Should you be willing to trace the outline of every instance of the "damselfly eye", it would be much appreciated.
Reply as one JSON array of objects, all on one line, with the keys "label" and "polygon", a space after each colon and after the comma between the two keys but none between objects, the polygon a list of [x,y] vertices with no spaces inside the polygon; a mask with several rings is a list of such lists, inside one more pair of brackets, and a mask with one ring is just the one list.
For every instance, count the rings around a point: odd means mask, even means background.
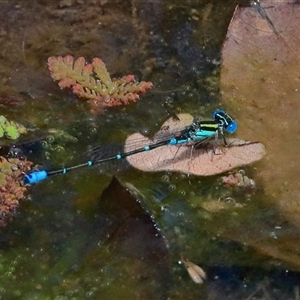
[{"label": "damselfly eye", "polygon": [[215,119],[219,119],[220,117],[218,116],[222,115],[220,116],[225,116],[227,115],[225,111],[220,109],[218,109],[214,111],[212,116],[214,120]]},{"label": "damselfly eye", "polygon": [[237,129],[237,123],[234,121],[232,121],[226,128],[225,126],[226,131],[230,133],[234,133]]}]

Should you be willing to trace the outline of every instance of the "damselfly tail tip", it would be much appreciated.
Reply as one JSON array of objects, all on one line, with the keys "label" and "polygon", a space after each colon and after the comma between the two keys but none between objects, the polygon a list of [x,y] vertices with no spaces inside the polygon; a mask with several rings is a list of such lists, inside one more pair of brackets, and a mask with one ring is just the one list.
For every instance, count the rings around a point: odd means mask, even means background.
[{"label": "damselfly tail tip", "polygon": [[23,179],[24,184],[33,184],[37,182],[46,179],[48,175],[46,171],[44,170],[40,171],[38,171],[30,173],[31,174],[26,174]]}]

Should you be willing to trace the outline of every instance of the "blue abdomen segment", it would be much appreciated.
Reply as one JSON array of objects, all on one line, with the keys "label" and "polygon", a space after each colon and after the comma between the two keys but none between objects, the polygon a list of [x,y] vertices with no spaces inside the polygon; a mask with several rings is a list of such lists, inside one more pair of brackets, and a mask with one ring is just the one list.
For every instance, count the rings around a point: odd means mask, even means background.
[{"label": "blue abdomen segment", "polygon": [[33,184],[37,182],[46,179],[48,175],[46,171],[44,170],[40,171],[37,171],[30,174],[26,174],[24,177],[24,183],[27,184]]},{"label": "blue abdomen segment", "polygon": [[180,142],[179,141],[178,139],[174,137],[175,138],[171,138],[169,142],[169,145],[176,145]]},{"label": "blue abdomen segment", "polygon": [[191,141],[191,138],[185,138],[183,139],[178,139],[177,142],[178,145],[185,144]]},{"label": "blue abdomen segment", "polygon": [[169,144],[170,145],[180,145],[185,144],[191,141],[191,138],[183,137],[185,138],[181,138],[177,137],[179,138],[174,138],[170,139]]}]

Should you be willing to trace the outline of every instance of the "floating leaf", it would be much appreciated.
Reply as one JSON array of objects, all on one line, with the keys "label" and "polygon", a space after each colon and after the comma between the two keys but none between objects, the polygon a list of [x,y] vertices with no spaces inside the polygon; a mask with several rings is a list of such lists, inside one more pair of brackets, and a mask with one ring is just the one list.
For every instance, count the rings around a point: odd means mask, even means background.
[{"label": "floating leaf", "polygon": [[92,112],[96,113],[102,112],[104,107],[108,107],[122,105],[126,105],[137,100],[140,94],[145,93],[148,89],[152,88],[152,82],[136,82],[133,75],[128,75],[118,79],[111,79],[103,61],[98,58],[94,58],[92,64],[87,64],[83,56],[74,60],[73,56],[67,55],[68,56],[48,57],[48,65],[52,78],[59,81],[59,86],[63,88],[72,88],[73,92],[80,97],[88,99],[91,105]]},{"label": "floating leaf", "polygon": [[[213,145],[214,141],[212,138],[212,143],[202,147],[180,146],[175,146],[169,145],[156,148],[150,151],[146,151],[132,155],[127,157],[128,162],[134,167],[143,171],[177,171],[192,174],[204,176],[219,174],[240,166],[250,164],[261,159],[266,153],[265,147],[260,142],[252,142],[235,139],[227,139],[229,146],[220,145]],[[184,114],[178,114],[179,119],[185,121],[175,121],[171,119],[164,123],[160,131],[154,136],[154,140],[169,132],[173,132],[176,129],[184,127],[182,123],[188,120],[192,120],[192,116]],[[149,138],[145,137],[138,133],[135,133],[127,138],[125,145],[125,151],[129,151],[132,144],[138,139],[141,144],[146,145],[152,142]],[[218,151],[217,155],[213,153],[213,149],[217,146]]]}]

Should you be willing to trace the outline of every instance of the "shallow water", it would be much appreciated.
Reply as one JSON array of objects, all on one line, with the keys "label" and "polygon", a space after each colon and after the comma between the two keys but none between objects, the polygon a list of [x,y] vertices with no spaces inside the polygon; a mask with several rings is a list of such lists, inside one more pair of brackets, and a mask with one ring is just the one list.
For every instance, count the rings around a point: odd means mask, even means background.
[{"label": "shallow water", "polygon": [[[257,182],[257,190],[227,188],[221,182],[220,175],[204,178],[176,173],[145,173],[131,168],[115,174],[120,183],[96,169],[85,169],[49,179],[31,187],[28,201],[23,201],[17,217],[2,233],[0,248],[0,299],[232,299],[299,299],[299,294],[296,258],[288,255],[277,260],[276,253],[247,244],[257,232],[261,233],[256,242],[270,245],[274,250],[294,242],[299,230],[282,218],[278,207],[270,205],[258,176],[264,164],[258,163],[245,169],[247,175]],[[24,103],[21,107],[2,107],[1,114],[18,121],[32,129],[23,142],[48,136],[47,142],[28,157],[35,162],[54,167],[81,162],[82,154],[90,147],[124,142],[128,135],[138,131],[147,134],[155,133],[170,113],[186,112],[209,118],[213,109],[220,106],[218,78],[221,46],[236,3],[231,1],[96,1],[65,0],[53,2],[38,0],[0,2],[0,74],[1,82],[0,93],[22,99]],[[88,105],[69,91],[60,89],[50,76],[46,64],[48,56],[68,54],[87,58],[102,57],[111,75],[116,77],[132,73],[141,80],[152,81],[155,87],[135,104],[109,109],[102,115],[90,115]],[[195,285],[179,260],[181,255],[202,267],[209,277],[203,285]],[[75,138],[49,138],[50,128],[63,131]],[[284,241],[277,242],[284,224]]]}]

